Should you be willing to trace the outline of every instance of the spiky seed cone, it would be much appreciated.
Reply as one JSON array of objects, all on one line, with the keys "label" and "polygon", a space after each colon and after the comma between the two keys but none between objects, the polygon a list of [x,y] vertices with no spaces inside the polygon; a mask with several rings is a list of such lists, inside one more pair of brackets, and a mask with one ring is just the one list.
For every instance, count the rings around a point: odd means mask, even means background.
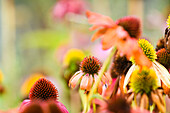
[{"label": "spiky seed cone", "polygon": [[129,34],[132,38],[134,38],[138,39],[140,37],[141,33],[141,23],[139,19],[135,17],[129,16],[130,17],[125,17],[120,19],[116,21],[116,23],[124,28]]},{"label": "spiky seed cone", "polygon": [[162,49],[161,49],[158,51],[157,51],[156,55],[157,53],[157,61],[167,68],[168,70],[170,67],[170,53],[164,48]]},{"label": "spiky seed cone", "polygon": [[88,56],[90,57],[85,57],[83,61],[81,62],[80,69],[85,73],[91,74],[95,74],[96,73],[97,74],[101,67],[101,63],[100,62],[97,58],[93,56]]},{"label": "spiky seed cone", "polygon": [[38,99],[39,100],[56,100],[58,96],[58,92],[54,85],[48,80],[44,78],[39,79],[36,83],[35,81],[35,83],[31,89],[30,91],[29,98],[32,100]]},{"label": "spiky seed cone", "polygon": [[126,56],[122,56],[122,57],[119,55],[117,55],[114,60],[113,63],[111,73],[114,74],[115,73],[117,75],[121,75],[119,76],[123,75],[127,75],[126,74],[128,70],[132,64],[132,62],[128,60],[127,60]]},{"label": "spiky seed cone", "polygon": [[149,60],[154,61],[157,57],[156,52],[152,44],[151,46],[151,43],[148,43],[150,42],[144,39],[139,39],[139,42],[138,40],[139,45],[142,49],[144,53],[149,59]]}]

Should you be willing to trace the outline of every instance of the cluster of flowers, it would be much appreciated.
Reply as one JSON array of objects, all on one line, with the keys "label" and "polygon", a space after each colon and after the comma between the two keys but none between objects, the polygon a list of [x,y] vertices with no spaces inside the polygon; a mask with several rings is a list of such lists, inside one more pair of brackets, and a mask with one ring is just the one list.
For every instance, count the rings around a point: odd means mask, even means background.
[{"label": "cluster of flowers", "polygon": [[[156,51],[149,41],[141,38],[141,24],[139,19],[135,17],[125,17],[120,19],[115,22],[110,18],[106,16],[98,14],[93,12],[87,11],[86,14],[89,23],[94,25],[90,29],[91,31],[98,29],[96,33],[93,35],[92,40],[93,41],[101,37],[102,41],[102,47],[104,50],[112,48],[112,50],[110,54],[103,64],[99,60],[99,59],[93,56],[85,56],[81,50],[75,49],[68,51],[64,59],[64,72],[63,76],[67,81],[69,87],[74,88],[80,81],[80,89],[85,91],[84,93],[80,93],[81,97],[87,97],[83,100],[83,113],[96,113],[94,112],[101,113],[147,113],[150,111],[166,113],[166,104],[163,96],[166,95],[170,96],[170,46],[170,15],[167,22],[168,26],[165,31],[165,35],[164,38],[160,39],[157,44]],[[24,100],[20,107],[19,112],[22,113],[68,113],[68,111],[62,103],[58,101],[58,91],[52,83],[43,76],[41,76],[35,83],[32,87],[29,92],[29,99]]]},{"label": "cluster of flowers", "polygon": [[[157,112],[166,112],[166,104],[163,95],[170,95],[170,73],[169,75],[170,67],[170,25],[169,27],[170,15],[167,21],[168,26],[165,31],[165,35],[164,38],[160,39],[157,44],[156,51],[150,42],[147,39],[141,38],[141,24],[139,19],[131,16],[122,18],[115,22],[110,18],[106,16],[98,14],[93,12],[87,11],[86,14],[89,23],[94,25],[90,29],[91,31],[98,29],[96,33],[92,37],[92,42],[100,37],[101,37],[102,48],[105,50],[111,48],[113,49],[108,59],[104,62],[103,67],[97,58],[93,56],[85,57],[80,64],[80,70],[73,75],[69,81],[69,87],[74,88],[81,79],[80,88],[81,90],[85,90],[85,94],[88,97],[85,105],[90,105],[82,108],[84,108],[83,112],[86,113],[96,112],[96,108],[93,104],[97,104],[101,107],[97,107],[97,113],[115,113],[120,112],[124,113],[135,112],[140,112],[142,109],[141,113],[152,111]],[[102,99],[92,98],[97,92],[102,95]],[[137,108],[140,108],[140,110],[136,111]],[[112,64],[109,66],[110,62]],[[129,106],[132,105],[132,107]]]}]

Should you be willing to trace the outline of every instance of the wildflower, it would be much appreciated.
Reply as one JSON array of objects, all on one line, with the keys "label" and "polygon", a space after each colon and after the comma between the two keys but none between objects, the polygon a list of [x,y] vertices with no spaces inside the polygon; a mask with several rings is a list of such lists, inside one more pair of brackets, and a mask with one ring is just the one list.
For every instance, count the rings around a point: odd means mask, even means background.
[{"label": "wildflower", "polygon": [[81,14],[85,11],[86,7],[86,5],[85,1],[81,0],[59,0],[54,7],[53,12],[53,14],[54,18],[63,19],[67,14],[72,13],[77,14]]},{"label": "wildflower", "polygon": [[64,57],[63,61],[63,65],[66,66],[67,66],[73,62],[74,62],[74,60],[78,61],[82,61],[84,57],[84,55],[83,51],[79,50],[81,49],[76,49],[75,48],[68,50]]},{"label": "wildflower", "polygon": [[[122,54],[126,55],[127,59],[130,59],[131,56],[134,56],[138,65],[151,67],[152,64],[151,63],[148,59],[143,53],[141,49],[138,45],[137,43],[137,39],[140,35],[140,24],[138,20],[133,17],[130,17],[123,19],[118,20],[116,24],[111,18],[110,18],[106,16],[95,13],[88,11],[87,10],[86,15],[90,24],[94,24],[93,25],[90,29],[91,30],[100,29],[93,35],[92,40],[93,41],[99,38],[100,36],[102,39],[102,43],[103,47],[101,47],[105,50],[111,48],[112,46],[116,46],[120,52]],[[127,24],[130,20],[130,23],[132,22],[131,20],[135,20],[134,23],[134,24]],[[139,28],[135,28],[138,26],[139,26]],[[130,37],[133,36],[134,36],[134,38]],[[135,30],[137,31],[132,31]],[[128,31],[127,29],[128,27]],[[121,25],[118,25],[119,24]],[[135,33],[137,34],[134,34]]]},{"label": "wildflower", "polygon": [[[50,112],[44,111],[44,110],[46,106],[49,105],[50,104],[48,103],[52,101],[55,106],[55,108],[59,110],[60,112],[61,113],[68,113],[68,112],[64,105],[57,100],[58,96],[58,92],[54,85],[48,80],[44,78],[42,78],[35,82],[35,83],[31,89],[30,91],[29,98],[29,99],[23,101],[20,107],[20,112],[23,113],[28,113],[29,110],[34,110],[33,108],[35,108],[35,110],[34,113],[37,109],[37,111],[41,111],[42,108],[42,111],[49,113],[53,113],[54,112]],[[34,102],[37,102],[35,105]],[[47,105],[43,105],[46,104],[47,104]],[[36,106],[38,107],[35,107]]]},{"label": "wildflower", "polygon": [[68,50],[65,55],[63,61],[63,69],[64,67],[63,71],[63,75],[64,79],[68,82],[71,77],[75,72],[79,70],[79,66],[84,57],[84,55],[83,51],[79,50],[81,49],[76,49],[75,48]]},{"label": "wildflower", "polygon": [[[158,84],[158,86],[161,86],[161,84],[160,80],[162,80],[163,83],[168,87],[170,87],[170,80],[169,82],[170,78],[169,73],[164,66],[163,66],[156,61],[155,62],[156,57],[156,53],[153,48],[153,47],[149,42],[144,39],[140,39],[142,40],[139,40],[139,45],[142,49],[144,53],[147,57],[152,63],[152,66],[149,68],[154,69],[155,73],[156,71],[156,75],[159,79]],[[125,88],[129,81],[129,79],[133,71],[135,70],[136,64],[133,64],[130,68],[126,75],[123,87],[125,91]]]},{"label": "wildflower", "polygon": [[39,80],[39,79],[44,77],[44,75],[40,73],[33,73],[30,77],[26,79],[21,88],[21,94],[24,98],[28,96],[30,91],[30,90],[36,81]]},{"label": "wildflower", "polygon": [[[81,90],[90,91],[91,88],[93,84],[93,82],[96,82],[98,78],[98,74],[101,67],[101,64],[99,60],[93,56],[88,56],[90,57],[85,57],[84,59],[81,63],[80,67],[80,71],[77,71],[71,78],[69,82],[69,86],[72,88],[74,88],[79,80],[80,79],[81,79],[80,88]],[[105,74],[104,73],[103,77],[98,86],[98,91],[101,95],[102,91],[102,86],[105,84],[110,82],[110,78]]]}]

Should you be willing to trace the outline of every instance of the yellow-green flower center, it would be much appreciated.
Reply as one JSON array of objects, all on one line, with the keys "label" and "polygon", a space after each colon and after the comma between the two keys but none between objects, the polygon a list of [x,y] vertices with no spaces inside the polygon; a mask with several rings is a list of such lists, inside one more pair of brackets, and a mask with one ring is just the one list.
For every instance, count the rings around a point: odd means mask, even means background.
[{"label": "yellow-green flower center", "polygon": [[135,71],[132,74],[130,80],[130,88],[136,93],[140,93],[144,94],[142,93],[150,94],[151,91],[156,89],[158,86],[158,79],[154,70],[153,69],[149,69],[145,67],[144,67],[141,72],[139,69],[139,67],[136,67]]}]

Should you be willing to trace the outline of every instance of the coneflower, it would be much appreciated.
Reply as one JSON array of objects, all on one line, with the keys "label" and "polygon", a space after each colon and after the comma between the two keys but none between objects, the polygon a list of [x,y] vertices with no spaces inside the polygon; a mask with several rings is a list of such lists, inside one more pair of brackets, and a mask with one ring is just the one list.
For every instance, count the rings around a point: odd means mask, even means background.
[{"label": "coneflower", "polygon": [[[157,84],[159,85],[157,86],[161,86],[161,81],[159,80],[163,80],[162,81],[166,86],[170,88],[170,78],[169,73],[165,67],[158,63],[155,59],[157,58],[156,51],[155,51],[153,46],[146,40],[144,39],[140,39],[139,42],[138,41],[140,47],[142,48],[143,52],[152,63],[152,66],[150,67],[152,70],[153,68],[156,73],[156,75],[159,79]],[[138,65],[134,64],[133,64],[128,71],[126,75],[123,87],[126,92],[126,86],[128,83],[132,74],[135,69],[135,67]]]},{"label": "coneflower", "polygon": [[54,85],[48,80],[44,78],[42,78],[38,80],[33,86],[30,91],[29,98],[32,100],[37,99],[46,100],[50,100],[48,99],[52,100],[56,100],[58,96],[58,92]]},{"label": "coneflower", "polygon": [[[80,71],[77,71],[71,78],[69,82],[69,86],[72,88],[74,88],[79,80],[80,79],[81,79],[80,88],[81,90],[90,91],[91,88],[94,82],[96,82],[98,78],[98,74],[101,68],[101,64],[99,60],[96,57],[92,56],[88,56],[90,57],[85,57],[81,63],[80,66]],[[102,91],[102,86],[105,84],[110,82],[110,78],[106,75],[103,75],[102,81],[99,84],[98,89],[98,91],[101,95]]]},{"label": "coneflower", "polygon": [[[29,96],[30,99],[27,99],[23,101],[20,107],[20,112],[23,113],[28,113],[27,111],[31,110],[32,108],[34,109],[35,107],[35,110],[39,109],[39,111],[41,111],[42,108],[43,113],[51,113],[53,112],[48,112],[43,110],[46,109],[46,104],[50,103],[49,102],[49,101],[53,101],[61,112],[58,113],[68,113],[67,109],[66,108],[62,103],[57,100],[58,94],[58,92],[54,85],[50,81],[45,78],[41,78],[37,81],[36,81],[32,88],[31,88]],[[42,113],[40,112],[38,112],[38,113]],[[45,103],[45,107],[44,105]],[[35,111],[34,113],[36,113]]]}]

